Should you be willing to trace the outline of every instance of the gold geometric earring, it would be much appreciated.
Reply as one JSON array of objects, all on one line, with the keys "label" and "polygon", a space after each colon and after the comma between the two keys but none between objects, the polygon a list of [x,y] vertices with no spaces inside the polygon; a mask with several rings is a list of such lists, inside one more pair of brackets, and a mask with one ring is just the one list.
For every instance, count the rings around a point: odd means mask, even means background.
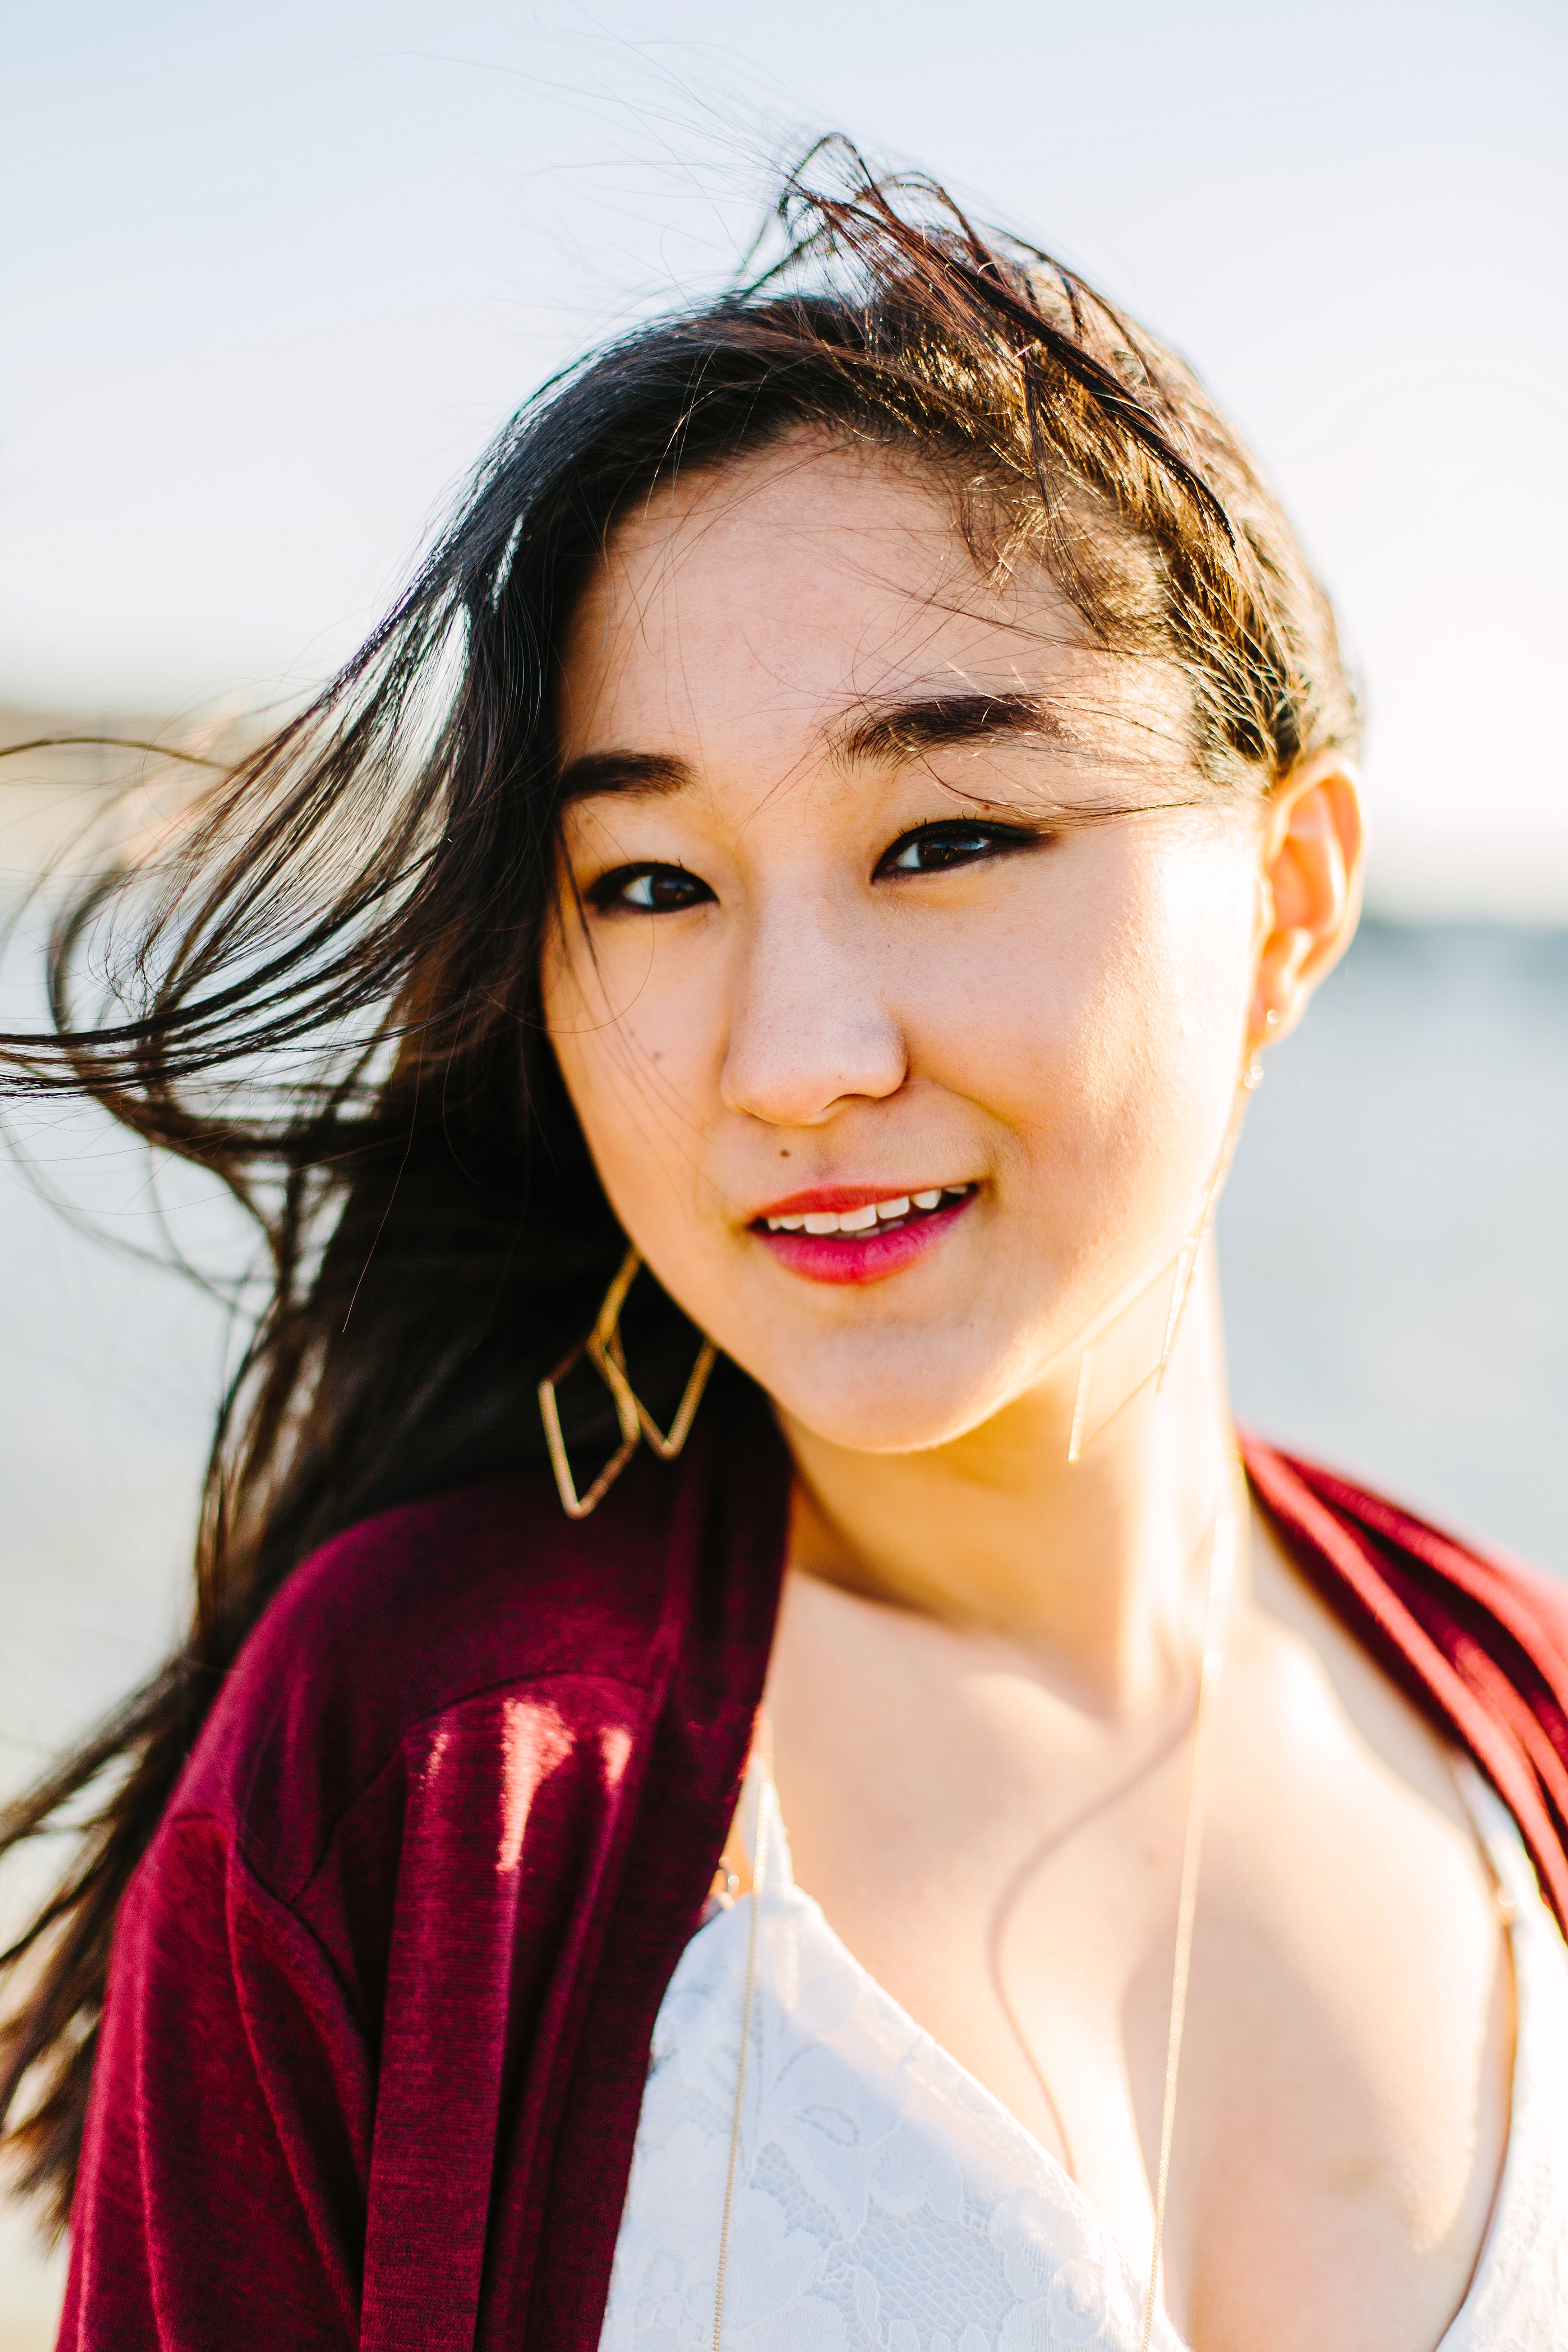
[{"label": "gold geometric earring", "polygon": [[1239,1079],[1231,1116],[1219,1156],[1205,1194],[1195,1224],[1178,1259],[1177,1273],[1158,1368],[1157,1383],[1162,1386],[1201,1253],[1214,1222],[1219,1198],[1228,1176],[1239,1138],[1247,1097],[1262,1083],[1265,1069],[1255,1050],[1250,1048]]},{"label": "gold geometric earring", "polygon": [[[1236,1097],[1224,1140],[1188,1235],[1174,1258],[1129,1286],[1083,1335],[1068,1439],[1067,1463],[1076,1465],[1097,1433],[1150,1381],[1163,1385],[1201,1257],[1236,1148],[1247,1099],[1262,1080],[1263,1066],[1251,1048],[1238,1075]],[[1159,1289],[1168,1276],[1171,1284],[1161,1308]],[[1131,1371],[1126,1361],[1129,1337],[1133,1342]],[[1110,1396],[1102,1395],[1109,1372]]]},{"label": "gold geometric earring", "polygon": [[[538,1385],[538,1399],[552,1464],[563,1511],[574,1520],[588,1517],[624,1470],[644,1436],[660,1459],[674,1460],[682,1452],[716,1359],[715,1344],[705,1337],[668,1433],[662,1433],[631,1387],[618,1324],[625,1302],[642,1263],[638,1250],[631,1246],[606,1294],[592,1328]],[[585,1355],[611,1391],[621,1440],[615,1453],[582,1496],[575,1488],[561,1426],[556,1394],[556,1387]]]}]

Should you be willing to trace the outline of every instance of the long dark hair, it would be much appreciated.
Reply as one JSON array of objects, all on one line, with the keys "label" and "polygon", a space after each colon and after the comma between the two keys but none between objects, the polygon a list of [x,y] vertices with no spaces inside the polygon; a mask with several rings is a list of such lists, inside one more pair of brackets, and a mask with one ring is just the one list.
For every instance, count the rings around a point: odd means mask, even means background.
[{"label": "long dark hair", "polygon": [[[23,2184],[68,2214],[116,1911],[226,1670],[284,1578],[334,1530],[391,1502],[497,1470],[540,1446],[533,1385],[590,1320],[622,1248],[541,1024],[538,967],[555,898],[560,785],[552,716],[564,624],[620,513],[673,470],[719,467],[798,428],[915,452],[987,562],[1032,548],[1101,643],[1176,664],[1189,683],[1194,760],[1212,790],[1264,789],[1307,753],[1352,739],[1357,719],[1327,603],[1245,451],[1184,367],[1071,273],[1016,239],[980,232],[929,183],[872,178],[843,142],[828,142],[784,183],[773,263],[722,299],[639,328],[547,385],[502,431],[409,589],[366,646],[310,706],[226,774],[163,850],[121,862],[63,908],[49,944],[50,1032],[0,1039],[11,1091],[85,1093],[147,1142],[219,1175],[265,1235],[270,1295],[220,1415],[205,1488],[190,1633],[159,1674],[5,1818],[0,1850],[88,1813],[61,1888],[4,1958],[20,1990],[0,2045],[0,2110]],[[692,1343],[674,1306],[653,1297],[637,1360],[684,1364]],[[593,1406],[578,1403],[574,1444],[595,1444]]]}]

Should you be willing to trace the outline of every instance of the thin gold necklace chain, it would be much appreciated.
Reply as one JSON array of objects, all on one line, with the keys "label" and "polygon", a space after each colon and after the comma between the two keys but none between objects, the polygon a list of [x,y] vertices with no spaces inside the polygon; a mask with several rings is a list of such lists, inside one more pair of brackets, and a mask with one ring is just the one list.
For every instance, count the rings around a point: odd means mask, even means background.
[{"label": "thin gold necklace chain", "polygon": [[1163,2233],[1182,2049],[1184,2031],[1203,1833],[1206,1813],[1215,1705],[1223,1671],[1229,1612],[1246,1486],[1240,1461],[1233,1461],[1227,1470],[1215,1517],[1211,1546],[1204,1646],[1194,1719],[1184,1825],[1165,2066],[1151,2265],[1139,2352],[1149,2352],[1163,2283]]},{"label": "thin gold necklace chain", "polygon": [[[1206,1812],[1215,1704],[1222,1676],[1246,1476],[1237,1460],[1229,1465],[1215,1517],[1211,1544],[1204,1643],[1194,1727],[1184,1831],[1150,2273],[1138,2352],[1148,2352],[1161,2295],[1164,2224],[1182,2048],[1185,2021],[1203,1832]],[[740,2046],[717,2264],[711,2352],[721,2352],[732,2212],[743,2116],[744,2092],[755,1995],[760,1909],[766,1874],[768,1819],[761,1797],[773,1784],[771,1741],[764,1726],[760,1748],[757,1815]]]}]

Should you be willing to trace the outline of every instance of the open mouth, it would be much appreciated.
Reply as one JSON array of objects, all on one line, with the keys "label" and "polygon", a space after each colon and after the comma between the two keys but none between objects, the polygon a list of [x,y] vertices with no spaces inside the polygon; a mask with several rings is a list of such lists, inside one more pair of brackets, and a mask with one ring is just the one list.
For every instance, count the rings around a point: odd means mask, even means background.
[{"label": "open mouth", "polygon": [[874,1232],[890,1232],[951,1206],[954,1200],[965,1198],[974,1188],[967,1184],[940,1186],[906,1195],[899,1195],[842,1211],[824,1210],[788,1215],[769,1216],[754,1221],[753,1231],[805,1233],[821,1238],[836,1235],[862,1237]]},{"label": "open mouth", "polygon": [[847,1206],[819,1206],[809,1193],[752,1220],[750,1229],[787,1270],[811,1279],[834,1283],[874,1281],[892,1274],[922,1255],[953,1225],[977,1194],[975,1183],[952,1183],[858,1202],[849,1187]]}]

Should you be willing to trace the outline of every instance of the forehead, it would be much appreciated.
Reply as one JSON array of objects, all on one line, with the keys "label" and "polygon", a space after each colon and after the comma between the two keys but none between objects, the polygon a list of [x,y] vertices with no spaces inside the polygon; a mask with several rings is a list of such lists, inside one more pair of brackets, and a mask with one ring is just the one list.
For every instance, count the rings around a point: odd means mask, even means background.
[{"label": "forehead", "polygon": [[915,692],[1050,690],[1092,660],[1076,616],[1036,564],[984,577],[961,529],[956,488],[908,457],[798,437],[727,467],[662,485],[619,523],[574,614],[567,640],[562,716],[564,755],[570,759],[605,744],[686,740],[722,728],[820,727],[825,716]]}]

